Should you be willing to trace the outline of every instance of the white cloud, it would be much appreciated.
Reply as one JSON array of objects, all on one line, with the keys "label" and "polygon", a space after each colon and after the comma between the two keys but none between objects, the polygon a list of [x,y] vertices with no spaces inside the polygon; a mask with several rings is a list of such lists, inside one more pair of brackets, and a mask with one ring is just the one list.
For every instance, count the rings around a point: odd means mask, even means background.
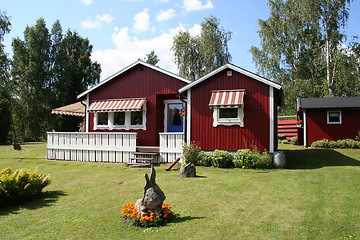
[{"label": "white cloud", "polygon": [[88,6],[89,5],[94,1],[92,0],[81,0],[84,4]]},{"label": "white cloud", "polygon": [[87,19],[81,22],[81,26],[85,28],[92,29],[99,29],[103,26],[102,25],[100,22],[91,20],[90,18]]},{"label": "white cloud", "polygon": [[158,14],[156,18],[158,22],[159,21],[160,22],[168,20],[176,16],[176,13],[174,9],[169,9],[165,11],[161,10]]},{"label": "white cloud", "polygon": [[150,17],[148,13],[148,9],[146,7],[143,11],[136,14],[135,13],[134,19],[135,23],[134,23],[133,27],[136,32],[141,32],[146,31],[150,29]]},{"label": "white cloud", "polygon": [[200,1],[202,0],[183,0],[183,7],[184,7],[186,11],[192,11],[208,9],[214,8],[214,5],[213,5],[211,0],[206,0],[208,1],[204,4]]},{"label": "white cloud", "polygon": [[113,21],[114,17],[109,14],[103,14],[102,15],[98,15],[97,14],[96,19],[103,22],[109,23]]},{"label": "white cloud", "polygon": [[[153,38],[147,39],[139,39],[138,37],[130,35],[130,31],[128,27],[121,28],[121,29],[116,28],[114,29],[119,30],[112,34],[112,40],[115,44],[115,48],[99,50],[94,51],[92,55],[92,60],[100,63],[102,71],[101,79],[108,77],[139,59],[144,59],[147,53],[148,55],[153,49],[160,60],[158,64],[160,67],[174,73],[178,73],[177,67],[172,60],[173,54],[170,49],[173,41],[173,37],[181,30],[185,32],[185,28],[180,24],[177,28],[170,29],[166,32],[162,32],[161,34]],[[188,32],[196,31],[198,25],[194,25]]]}]

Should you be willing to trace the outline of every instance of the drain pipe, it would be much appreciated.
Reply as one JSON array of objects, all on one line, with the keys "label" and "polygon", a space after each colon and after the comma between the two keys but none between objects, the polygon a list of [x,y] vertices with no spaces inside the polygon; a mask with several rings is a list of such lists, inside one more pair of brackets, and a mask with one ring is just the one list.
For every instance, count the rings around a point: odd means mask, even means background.
[{"label": "drain pipe", "polygon": [[187,99],[183,97],[181,93],[177,94],[179,95],[179,100],[184,103],[184,110],[185,114],[184,123],[184,142],[187,143],[187,116],[188,118],[187,111]]}]

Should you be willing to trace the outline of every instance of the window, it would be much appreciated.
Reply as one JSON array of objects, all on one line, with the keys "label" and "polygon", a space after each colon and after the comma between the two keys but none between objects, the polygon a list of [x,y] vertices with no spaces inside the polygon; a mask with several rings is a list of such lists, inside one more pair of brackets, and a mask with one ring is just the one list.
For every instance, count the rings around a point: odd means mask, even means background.
[{"label": "window", "polygon": [[125,125],[125,112],[115,112],[114,115],[114,125]]},{"label": "window", "polygon": [[139,129],[146,130],[146,108],[147,107],[143,106],[142,111],[138,111],[116,112],[106,112],[108,113],[100,112],[94,112],[94,130],[100,129],[101,130],[120,130]]},{"label": "window", "polygon": [[341,112],[340,110],[336,110],[332,111],[327,111],[327,124],[340,124],[342,123],[342,119]]},{"label": "window", "polygon": [[131,125],[142,125],[143,120],[143,116],[142,112],[131,112]]},{"label": "window", "polygon": [[108,125],[108,113],[103,112],[99,112],[97,115],[97,125]]},{"label": "window", "polygon": [[228,126],[237,125],[241,127],[244,127],[244,120],[243,122],[244,116],[244,112],[242,107],[240,108],[214,108],[213,117],[213,126],[216,127],[219,125],[223,125]]},{"label": "window", "polygon": [[220,108],[219,111],[219,119],[234,118],[238,118],[238,109],[236,108]]}]

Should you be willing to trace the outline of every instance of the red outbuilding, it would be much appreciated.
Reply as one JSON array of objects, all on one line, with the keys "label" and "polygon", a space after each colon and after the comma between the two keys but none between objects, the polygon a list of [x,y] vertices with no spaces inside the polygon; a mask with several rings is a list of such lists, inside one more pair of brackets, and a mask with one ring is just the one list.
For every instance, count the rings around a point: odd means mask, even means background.
[{"label": "red outbuilding", "polygon": [[300,98],[297,100],[298,110],[298,116],[303,119],[304,137],[304,146],[310,146],[312,142],[323,139],[326,139],[334,141],[341,139],[354,139],[360,129],[359,122],[360,124],[360,97],[337,97],[335,98]]}]

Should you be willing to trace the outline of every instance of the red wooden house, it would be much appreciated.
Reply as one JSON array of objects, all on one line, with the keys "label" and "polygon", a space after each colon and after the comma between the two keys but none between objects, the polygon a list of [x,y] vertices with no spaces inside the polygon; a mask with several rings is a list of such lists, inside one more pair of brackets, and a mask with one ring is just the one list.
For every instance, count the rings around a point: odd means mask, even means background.
[{"label": "red wooden house", "polygon": [[[48,153],[49,158],[57,159],[57,149],[70,149],[70,153],[65,154],[61,153],[61,158],[70,158],[74,156],[87,159],[101,159],[95,161],[108,161],[123,162],[141,146],[157,148],[160,153],[160,162],[167,162],[172,161],[182,152],[182,142],[194,143],[204,150],[213,150],[217,149],[233,151],[243,148],[256,148],[272,152],[277,149],[277,107],[281,101],[281,85],[268,80],[231,64],[227,64],[193,82],[157,67],[141,61],[138,61],[77,96],[86,104],[86,135],[79,133],[74,136],[69,134],[60,137],[55,133],[48,133],[48,148],[55,149]],[[105,149],[107,152],[99,153]],[[120,153],[125,151],[128,155]],[[64,137],[68,139],[61,140]]]},{"label": "red wooden house", "polygon": [[335,141],[341,139],[354,139],[360,129],[359,122],[360,124],[360,97],[341,97],[339,98],[300,98],[297,100],[298,110],[298,115],[303,119],[304,135],[304,146],[310,146],[312,142],[323,139],[326,139]]}]

